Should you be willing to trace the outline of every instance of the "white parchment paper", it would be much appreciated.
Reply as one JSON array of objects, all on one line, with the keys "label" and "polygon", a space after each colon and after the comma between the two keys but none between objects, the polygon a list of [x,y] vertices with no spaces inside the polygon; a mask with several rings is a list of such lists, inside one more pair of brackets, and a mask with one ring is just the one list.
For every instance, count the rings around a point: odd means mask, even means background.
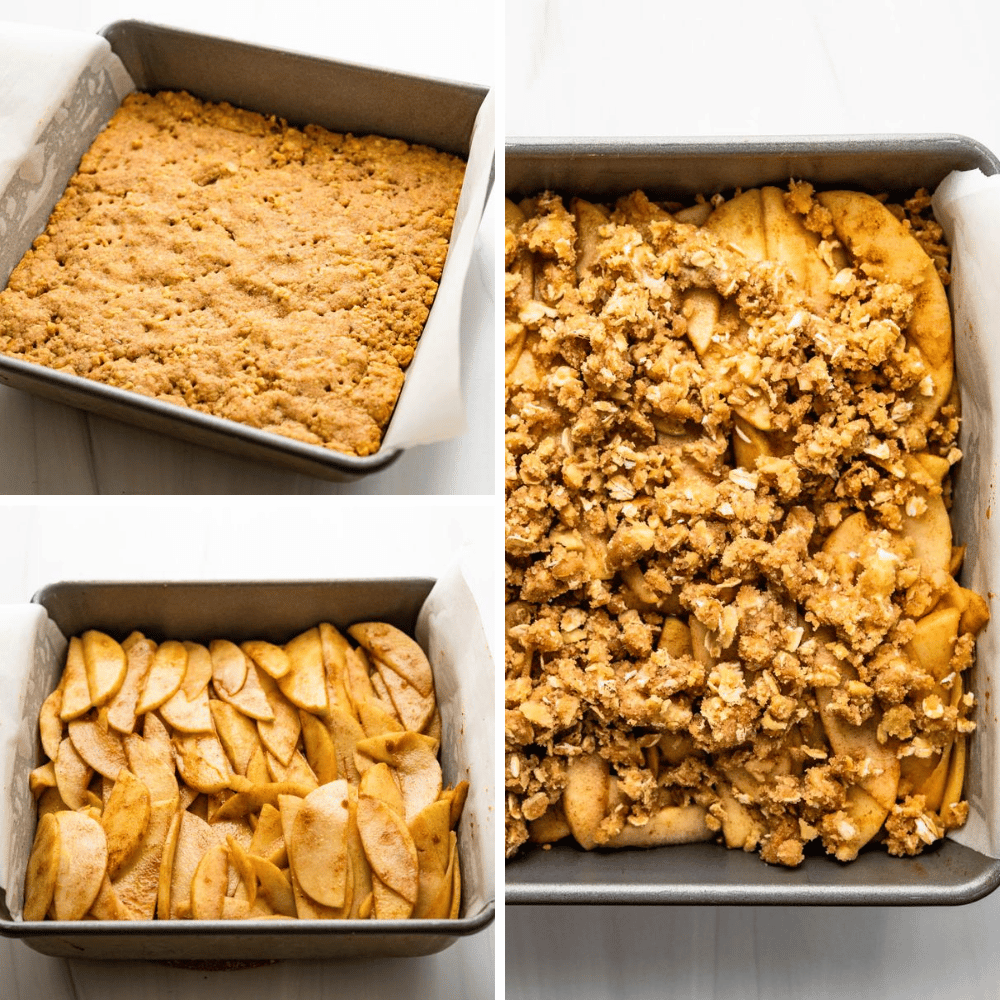
[{"label": "white parchment paper", "polygon": [[[986,177],[977,170],[951,173],[939,186],[933,197],[933,208],[952,249],[952,283],[950,291],[953,312],[958,380],[961,390],[963,420],[960,442],[964,457],[957,471],[956,500],[952,513],[956,543],[968,546],[960,583],[986,596],[998,592],[997,569],[1000,564],[1000,538],[995,527],[1000,516],[996,493],[1000,440],[996,427],[997,400],[1000,393],[1000,175]],[[991,607],[994,618],[978,639],[976,668],[969,684],[977,699],[977,730],[972,734],[965,792],[971,807],[967,825],[951,834],[955,840],[994,858],[1000,858],[1000,731],[997,678],[1000,672],[1000,608]]]},{"label": "white parchment paper", "polygon": [[0,683],[4,692],[0,702],[0,790],[3,796],[3,806],[0,810],[0,888],[6,889],[8,909],[20,919],[23,902],[23,882],[36,824],[35,803],[28,787],[28,774],[39,763],[41,751],[37,720],[42,701],[58,685],[68,642],[39,605],[0,606]]},{"label": "white parchment paper", "polygon": [[[469,780],[469,794],[458,831],[462,879],[462,917],[479,915],[495,897],[495,832],[494,667],[476,602],[458,566],[441,575],[425,602],[417,622],[416,636],[431,661],[442,719],[441,764],[446,785]],[[42,701],[57,686],[65,660],[67,640],[40,605],[0,605],[0,684],[6,696],[0,699],[0,790],[4,804],[0,811],[0,888],[6,892],[6,904],[13,919],[22,920],[25,875],[36,824],[36,810],[29,788],[29,773],[42,759],[37,720]]]},{"label": "white parchment paper", "polygon": [[[134,84],[105,39],[94,35],[0,23],[0,193],[0,288],[44,225],[83,155]],[[435,301],[407,373],[394,415],[383,441],[383,448],[401,448],[458,437],[465,429],[460,378],[460,323],[465,282],[488,192],[493,163],[495,136],[493,92],[483,102],[474,129],[466,172],[449,249]],[[470,282],[470,295],[482,295],[480,287]]]},{"label": "white parchment paper", "polygon": [[111,52],[109,42],[98,36],[11,24],[0,24],[0,192],[0,287],[5,286],[9,275],[35,238],[44,229],[51,212],[84,153],[128,93],[135,89],[120,60]]},{"label": "white parchment paper", "polygon": [[453,731],[442,741],[441,762],[446,785],[469,780],[468,800],[460,823],[460,842],[464,840],[463,869],[463,914],[475,914],[495,897],[495,846],[496,826],[494,762],[496,758],[494,699],[495,670],[475,600],[460,570],[456,566],[441,577],[426,600],[417,621],[416,636],[434,668],[436,695],[444,720],[450,720]]}]

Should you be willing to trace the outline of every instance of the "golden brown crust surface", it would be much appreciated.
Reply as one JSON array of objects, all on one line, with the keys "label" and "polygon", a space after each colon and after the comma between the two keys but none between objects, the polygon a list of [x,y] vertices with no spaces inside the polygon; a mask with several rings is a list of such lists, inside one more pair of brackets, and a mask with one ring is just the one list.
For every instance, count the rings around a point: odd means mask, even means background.
[{"label": "golden brown crust surface", "polygon": [[366,456],[377,450],[438,287],[465,166],[457,157],[397,140],[336,134],[313,125],[301,129],[225,104],[206,104],[185,93],[132,94],[84,157],[48,225],[0,293],[0,350],[10,355],[340,451]]}]

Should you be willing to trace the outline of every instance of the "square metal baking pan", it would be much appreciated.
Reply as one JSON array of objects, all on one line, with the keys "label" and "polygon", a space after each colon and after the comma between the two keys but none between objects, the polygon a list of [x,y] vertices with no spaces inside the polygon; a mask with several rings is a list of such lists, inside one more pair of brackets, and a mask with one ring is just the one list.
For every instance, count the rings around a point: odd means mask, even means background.
[{"label": "square metal baking pan", "polygon": [[[825,855],[809,856],[796,870],[767,865],[756,856],[708,843],[645,850],[585,851],[562,841],[548,850],[528,849],[505,866],[505,901],[509,904],[920,905],[968,903],[1000,887],[1000,862],[946,838],[916,858],[893,858],[880,848],[865,849],[855,861],[845,865]],[[513,139],[506,144],[506,193],[515,200],[549,190],[598,200],[614,198],[640,188],[656,200],[690,201],[695,196],[803,179],[822,187],[847,186],[871,192],[910,193],[920,186],[932,190],[953,170],[979,169],[988,176],[1000,172],[1000,160],[983,145],[959,135],[820,136],[819,137],[631,139]],[[986,711],[979,713],[981,724],[988,724]]]},{"label": "square metal baking pan", "polygon": [[[462,912],[457,920],[152,921],[25,922],[12,920],[4,893],[0,890],[0,935],[19,938],[46,955],[72,958],[186,960],[231,960],[417,956],[433,954],[489,925],[495,916],[494,887],[486,883],[492,839],[480,834],[486,827],[467,805],[459,827],[459,850],[464,883]],[[204,642],[224,635],[237,642],[254,637],[280,643],[324,620],[342,629],[359,620],[384,620],[414,635],[419,612],[436,582],[427,578],[394,579],[320,582],[137,582],[117,583],[65,582],[48,586],[33,597],[67,637],[93,627],[120,638],[135,628],[155,639],[178,637]],[[438,689],[452,694],[438,699],[442,714],[442,760],[445,784],[466,778],[492,785],[493,762],[458,760],[457,745],[467,721],[482,715],[492,719],[492,674],[463,663],[460,673],[443,674],[440,662],[434,663]],[[474,896],[483,902],[472,908],[467,901]]]},{"label": "square metal baking pan", "polygon": [[[385,135],[431,146],[467,158],[476,117],[489,89],[322,59],[130,20],[112,23],[101,32],[140,90],[183,89],[206,101],[224,101],[301,125],[316,124],[335,131]],[[186,408],[0,354],[0,383],[105,416],[241,457],[259,460],[331,480],[352,480],[388,467],[402,451],[385,447],[370,456],[352,456]],[[448,259],[440,286],[461,290],[466,268]],[[486,203],[469,208],[478,218]],[[32,233],[18,255],[28,250]],[[76,166],[66,166],[67,179]]]}]

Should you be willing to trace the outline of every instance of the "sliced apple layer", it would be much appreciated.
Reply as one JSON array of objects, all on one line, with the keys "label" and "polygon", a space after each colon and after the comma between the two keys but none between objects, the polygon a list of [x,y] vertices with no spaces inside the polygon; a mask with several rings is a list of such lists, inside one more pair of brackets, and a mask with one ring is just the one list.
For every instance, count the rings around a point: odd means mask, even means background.
[{"label": "sliced apple layer", "polygon": [[363,644],[357,649],[329,623],[320,624],[279,646],[265,640],[154,643],[136,631],[121,643],[93,630],[70,642],[63,679],[41,707],[38,730],[47,759],[29,777],[40,816],[27,870],[24,919],[383,919],[456,917],[461,906],[456,833],[468,784],[444,789],[438,754],[441,725],[430,666],[416,642],[392,626],[370,621],[356,628]]}]

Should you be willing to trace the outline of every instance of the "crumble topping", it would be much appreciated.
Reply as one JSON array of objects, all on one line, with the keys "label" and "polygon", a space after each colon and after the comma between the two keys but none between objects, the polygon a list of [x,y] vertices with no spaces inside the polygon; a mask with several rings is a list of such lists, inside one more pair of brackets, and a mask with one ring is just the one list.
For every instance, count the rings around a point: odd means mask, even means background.
[{"label": "crumble topping", "polygon": [[984,600],[954,582],[963,550],[953,547],[948,513],[959,419],[947,301],[947,250],[924,191],[896,207],[853,192],[816,193],[808,183],[792,181],[786,193],[771,187],[684,206],[660,206],[636,191],[607,206],[545,193],[506,208],[506,658],[507,852],[572,835],[583,846],[645,846],[717,837],[777,864],[797,865],[811,841],[845,861],[883,831],[891,853],[913,853],[961,822],[965,736],[974,726],[961,675],[972,663],[975,635],[989,619]]}]

